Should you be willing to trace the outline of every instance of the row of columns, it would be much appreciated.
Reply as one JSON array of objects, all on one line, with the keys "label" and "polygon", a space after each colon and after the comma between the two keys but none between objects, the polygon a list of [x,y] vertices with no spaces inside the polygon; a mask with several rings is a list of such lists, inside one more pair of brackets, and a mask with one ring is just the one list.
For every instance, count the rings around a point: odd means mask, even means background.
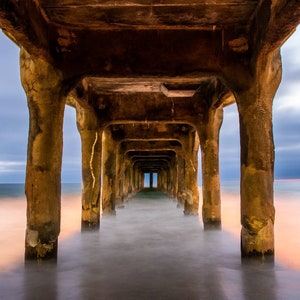
[{"label": "row of columns", "polygon": [[[62,156],[62,133],[64,109],[67,94],[62,74],[55,67],[41,59],[30,55],[22,49],[21,54],[21,80],[27,96],[30,118],[25,191],[27,199],[27,223],[25,247],[25,259],[42,259],[57,256],[57,241],[60,230],[61,166]],[[274,148],[272,134],[272,101],[280,81],[281,69],[280,59],[278,52],[258,57],[253,74],[243,86],[238,86],[234,79],[238,75],[227,69],[224,75],[235,96],[240,117],[241,151],[241,240],[243,256],[262,256],[274,253],[274,231],[273,180]],[[132,165],[126,156],[122,156],[122,152],[116,153],[117,143],[114,139],[112,130],[100,126],[99,121],[93,110],[77,105],[77,124],[82,144],[82,227],[86,229],[99,227],[100,207],[104,214],[115,214],[115,202],[140,189],[143,185],[142,171]],[[183,194],[186,214],[195,214],[198,210],[197,153],[197,135],[199,136],[201,147],[203,191],[203,219],[205,227],[220,227],[221,222],[220,205],[220,184],[218,158],[219,134],[223,111],[221,106],[213,101],[214,105],[208,106],[203,118],[195,125],[196,131],[186,140],[181,140],[183,152],[176,151],[176,168],[163,169],[159,173],[158,186],[173,194]],[[185,181],[179,180],[183,176]]]}]

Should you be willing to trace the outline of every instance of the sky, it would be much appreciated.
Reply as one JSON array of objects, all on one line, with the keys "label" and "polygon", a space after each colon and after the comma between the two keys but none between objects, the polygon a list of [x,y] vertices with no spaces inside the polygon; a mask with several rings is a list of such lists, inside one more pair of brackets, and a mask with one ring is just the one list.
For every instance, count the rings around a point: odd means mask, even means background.
[{"label": "sky", "polygon": [[[25,177],[29,116],[25,94],[20,82],[19,61],[19,49],[0,30],[0,142],[0,183],[24,183]],[[274,99],[273,112],[275,151],[275,178],[279,179],[288,178],[300,178],[300,103],[299,99],[300,89],[300,57],[299,53],[300,29],[298,29],[289,39],[281,49],[283,68],[283,75],[281,84]],[[236,105],[232,105],[224,109],[224,119],[220,135],[220,168],[221,180],[238,180],[240,167],[239,125]],[[81,167],[80,138],[76,126],[75,110],[67,106],[65,111],[64,130],[64,141],[62,175],[62,182],[81,182]]]}]

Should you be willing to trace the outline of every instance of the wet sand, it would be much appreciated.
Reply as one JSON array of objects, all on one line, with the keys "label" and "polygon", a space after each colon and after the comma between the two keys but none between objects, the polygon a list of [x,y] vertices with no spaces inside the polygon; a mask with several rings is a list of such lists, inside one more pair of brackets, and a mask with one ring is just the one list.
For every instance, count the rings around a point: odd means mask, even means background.
[{"label": "wet sand", "polygon": [[181,209],[176,208],[176,202],[162,194],[149,191],[140,194],[126,204],[125,208],[117,211],[117,217],[102,217],[100,232],[80,234],[80,196],[76,195],[63,197],[62,204],[62,224],[59,245],[59,256],[57,265],[47,264],[36,264],[24,266],[23,260],[26,211],[24,199],[9,199],[0,201],[0,243],[1,247],[0,258],[0,299],[222,299],[299,299],[300,291],[300,260],[296,253],[300,249],[298,239],[289,237],[297,237],[300,221],[295,214],[300,210],[296,201],[284,202],[275,200],[277,210],[276,239],[276,254],[275,265],[265,264],[242,264],[240,259],[239,244],[239,200],[237,196],[229,194],[222,194],[223,231],[203,232],[201,217],[184,217]]}]

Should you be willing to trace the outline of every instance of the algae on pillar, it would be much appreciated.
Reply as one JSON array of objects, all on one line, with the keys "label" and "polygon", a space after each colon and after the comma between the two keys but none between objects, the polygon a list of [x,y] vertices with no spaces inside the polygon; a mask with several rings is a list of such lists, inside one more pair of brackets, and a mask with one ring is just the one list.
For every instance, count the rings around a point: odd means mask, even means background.
[{"label": "algae on pillar", "polygon": [[30,119],[28,145],[25,191],[27,199],[27,223],[25,243],[25,260],[43,260],[57,257],[58,236],[60,232],[61,200],[61,175],[62,153],[63,137],[62,133],[65,101],[65,92],[62,73],[52,65],[46,61],[38,57],[32,56],[23,49],[21,49],[20,59],[21,75],[22,84],[27,96]]}]

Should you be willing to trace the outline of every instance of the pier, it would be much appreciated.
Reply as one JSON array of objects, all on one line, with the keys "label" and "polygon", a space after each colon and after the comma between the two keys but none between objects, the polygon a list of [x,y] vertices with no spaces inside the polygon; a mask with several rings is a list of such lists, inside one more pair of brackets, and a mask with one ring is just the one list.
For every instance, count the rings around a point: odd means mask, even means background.
[{"label": "pier", "polygon": [[144,188],[145,173],[157,176],[157,188],[176,200],[186,216],[197,216],[199,209],[198,178],[198,152],[201,152],[202,178],[202,220],[204,230],[222,229],[219,164],[219,133],[223,118],[223,108],[235,102],[238,108],[240,124],[241,169],[241,256],[245,258],[254,257],[263,260],[274,257],[274,233],[275,211],[273,200],[274,164],[274,145],[272,128],[272,103],[281,79],[282,70],[280,48],[300,23],[300,4],[296,1],[227,1],[221,3],[208,1],[141,1],[106,1],[46,0],[27,1],[8,0],[0,4],[0,27],[6,35],[20,47],[20,72],[22,85],[26,94],[30,118],[25,189],[27,200],[27,225],[25,241],[25,260],[40,261],[57,258],[58,241],[61,221],[61,175],[64,109],[67,104],[76,110],[78,132],[81,139],[82,161],[82,192],[81,227],[83,232],[98,230],[101,226],[100,214],[116,216],[116,208],[124,205],[124,199],[131,197]]}]

